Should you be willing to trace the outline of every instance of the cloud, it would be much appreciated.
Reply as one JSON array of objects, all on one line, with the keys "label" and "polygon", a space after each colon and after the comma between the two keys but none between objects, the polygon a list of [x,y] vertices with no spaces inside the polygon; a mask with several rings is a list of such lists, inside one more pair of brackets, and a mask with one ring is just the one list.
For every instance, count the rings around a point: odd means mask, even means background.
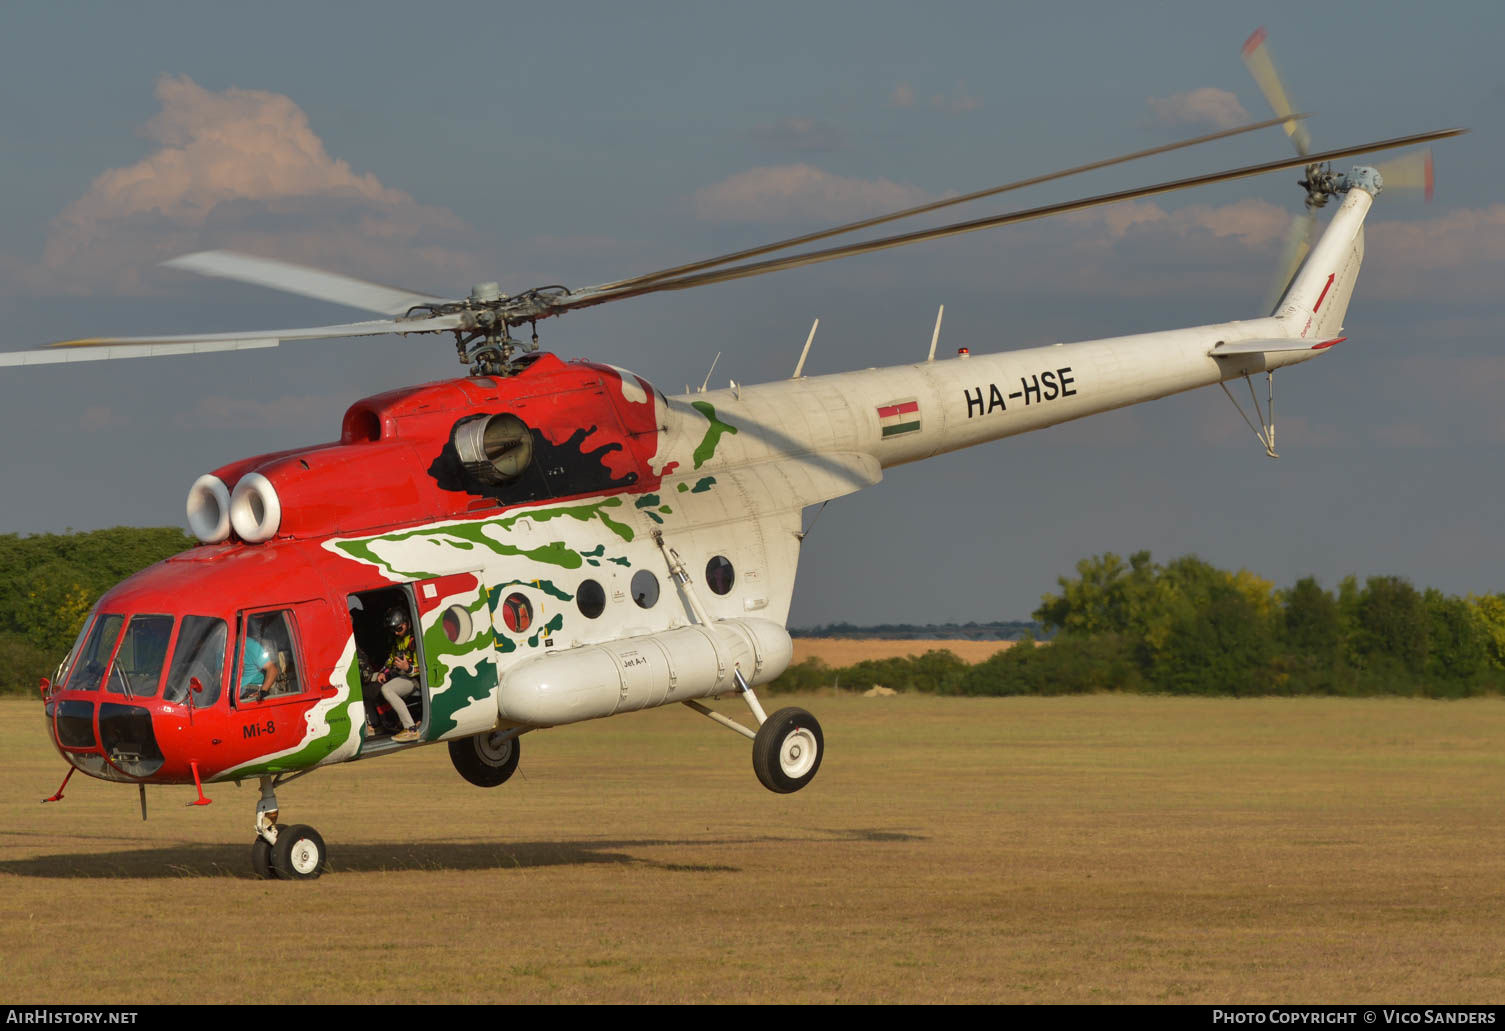
[{"label": "cloud", "polygon": [[1203,125],[1215,128],[1230,128],[1250,122],[1252,118],[1231,92],[1210,87],[1206,87],[1162,98],[1151,98],[1147,101],[1154,123],[1164,125]]},{"label": "cloud", "polygon": [[1100,227],[1105,231],[1104,242],[1111,242],[1137,231],[1152,229],[1181,236],[1201,231],[1217,238],[1233,238],[1243,245],[1256,250],[1282,238],[1291,220],[1291,212],[1275,204],[1252,199],[1225,205],[1192,205],[1170,212],[1153,202],[1137,201],[1125,202],[1067,216],[1068,221],[1084,227]]},{"label": "cloud", "polygon": [[777,222],[796,219],[818,225],[841,222],[914,206],[932,199],[932,195],[918,187],[903,185],[884,179],[868,180],[838,176],[803,163],[750,169],[697,191],[693,199],[695,214],[701,219],[737,222]]},{"label": "cloud", "polygon": [[[1174,301],[1173,314],[1154,318],[1148,328],[1170,323],[1165,319],[1192,321],[1251,315],[1265,292],[1291,212],[1276,204],[1250,199],[1224,205],[1199,204],[1169,210],[1152,201],[1128,202],[966,235],[932,245],[922,244],[893,253],[923,253],[923,275],[966,289],[1001,290],[1022,299],[1043,297],[1112,298],[1136,303]],[[915,267],[890,265],[889,277],[916,275]],[[1077,332],[1058,327],[1053,332]]]},{"label": "cloud", "polygon": [[302,111],[288,96],[246,89],[207,90],[186,77],[165,76],[155,87],[161,110],[141,131],[158,148],[136,164],[106,171],[95,178],[88,191],[53,220],[39,265],[30,269],[26,279],[39,291],[151,293],[172,281],[152,267],[169,256],[207,247],[229,247],[385,279],[421,274],[442,284],[469,281],[463,271],[478,263],[476,254],[465,247],[466,225],[447,209],[430,207],[331,156]]},{"label": "cloud", "polygon": [[980,109],[983,105],[982,100],[970,94],[964,82],[958,81],[952,92],[948,95],[938,94],[932,97],[931,102],[932,107],[937,110],[950,113],[961,113],[974,111]]},{"label": "cloud", "polygon": [[913,108],[916,102],[916,93],[910,84],[902,82],[896,85],[890,97],[890,101],[893,106],[906,109]]},{"label": "cloud", "polygon": [[1414,299],[1445,298],[1496,299],[1505,267],[1505,203],[1497,203],[1481,209],[1461,209],[1433,218],[1405,221],[1372,220],[1367,226],[1366,272],[1386,297]]},{"label": "cloud", "polygon": [[[1361,298],[1382,297],[1388,300],[1495,300],[1505,268],[1505,202],[1478,209],[1463,209],[1432,218],[1401,221],[1386,220],[1380,205],[1366,223],[1366,252],[1358,287]],[[1294,210],[1263,201],[1247,200],[1221,206],[1193,205],[1169,211],[1152,202],[1130,202],[1065,216],[1081,235],[1074,250],[1117,256],[1116,261],[1132,251],[1190,262],[1203,248],[1215,267],[1241,255],[1253,259],[1256,275],[1269,276]],[[1473,327],[1472,336],[1492,330],[1493,324]],[[1266,280],[1261,280],[1254,290],[1263,291]],[[1448,326],[1449,333],[1466,327]]]},{"label": "cloud", "polygon": [[810,153],[831,151],[840,147],[843,141],[843,134],[836,127],[808,118],[790,117],[771,125],[755,128],[751,134],[754,140],[763,146],[794,152]]}]

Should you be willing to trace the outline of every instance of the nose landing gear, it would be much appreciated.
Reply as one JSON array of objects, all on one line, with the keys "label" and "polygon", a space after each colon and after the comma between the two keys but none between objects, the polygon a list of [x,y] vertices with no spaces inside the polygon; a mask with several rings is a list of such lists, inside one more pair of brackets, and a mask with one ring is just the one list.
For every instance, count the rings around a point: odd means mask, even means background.
[{"label": "nose landing gear", "polygon": [[274,791],[279,781],[269,775],[260,778],[261,797],[257,805],[256,836],[251,848],[251,862],[253,873],[260,879],[307,880],[317,879],[328,867],[327,849],[321,836],[313,828],[306,825],[287,826],[275,823],[280,812]]}]

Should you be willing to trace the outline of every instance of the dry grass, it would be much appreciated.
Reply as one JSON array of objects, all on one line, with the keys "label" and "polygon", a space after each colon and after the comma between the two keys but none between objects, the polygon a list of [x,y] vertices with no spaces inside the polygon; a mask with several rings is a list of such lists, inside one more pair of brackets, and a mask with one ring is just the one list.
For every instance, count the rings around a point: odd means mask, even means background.
[{"label": "dry grass", "polygon": [[794,663],[817,657],[830,667],[845,667],[864,660],[903,657],[917,657],[934,650],[948,650],[970,665],[981,662],[1010,647],[1015,642],[1004,641],[859,639],[842,638],[794,638]]},{"label": "dry grass", "polygon": [[213,807],[185,809],[191,788],[151,789],[152,821],[141,824],[132,789],[76,777],[64,803],[41,806],[63,769],[44,741],[36,703],[0,701],[5,826],[0,837],[0,924],[9,996],[30,1002],[799,1001],[1021,1002],[1497,1002],[1505,993],[1505,700],[1185,700],[1122,696],[1010,700],[819,697],[801,701],[823,719],[829,752],[818,780],[802,794],[775,797],[756,785],[745,742],[678,707],[528,736],[514,782],[489,792],[460,782],[441,747],[322,772],[283,789],[284,819],[315,824],[329,841],[337,872],[312,884],[261,883],[245,878],[255,788],[212,785]]}]

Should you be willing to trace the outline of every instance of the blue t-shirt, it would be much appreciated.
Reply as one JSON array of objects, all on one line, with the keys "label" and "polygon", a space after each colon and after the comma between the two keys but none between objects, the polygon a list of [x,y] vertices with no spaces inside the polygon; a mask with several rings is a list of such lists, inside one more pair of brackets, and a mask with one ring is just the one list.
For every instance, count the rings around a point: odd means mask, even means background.
[{"label": "blue t-shirt", "polygon": [[270,688],[270,684],[263,685],[264,678],[263,669],[271,660],[264,648],[255,638],[247,637],[243,651],[242,675],[240,681],[240,697],[245,698],[263,686]]}]

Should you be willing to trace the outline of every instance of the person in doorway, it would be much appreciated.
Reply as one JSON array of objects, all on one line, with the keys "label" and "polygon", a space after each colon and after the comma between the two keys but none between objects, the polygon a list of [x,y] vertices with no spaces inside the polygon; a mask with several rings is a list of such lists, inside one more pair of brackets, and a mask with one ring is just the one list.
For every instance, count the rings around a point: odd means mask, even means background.
[{"label": "person in doorway", "polygon": [[381,692],[388,704],[396,712],[403,729],[393,735],[392,741],[403,742],[416,740],[419,734],[405,699],[417,689],[416,668],[416,648],[407,612],[403,607],[393,607],[386,615],[385,624],[392,636],[392,645],[385,665],[373,678],[381,687]]}]

